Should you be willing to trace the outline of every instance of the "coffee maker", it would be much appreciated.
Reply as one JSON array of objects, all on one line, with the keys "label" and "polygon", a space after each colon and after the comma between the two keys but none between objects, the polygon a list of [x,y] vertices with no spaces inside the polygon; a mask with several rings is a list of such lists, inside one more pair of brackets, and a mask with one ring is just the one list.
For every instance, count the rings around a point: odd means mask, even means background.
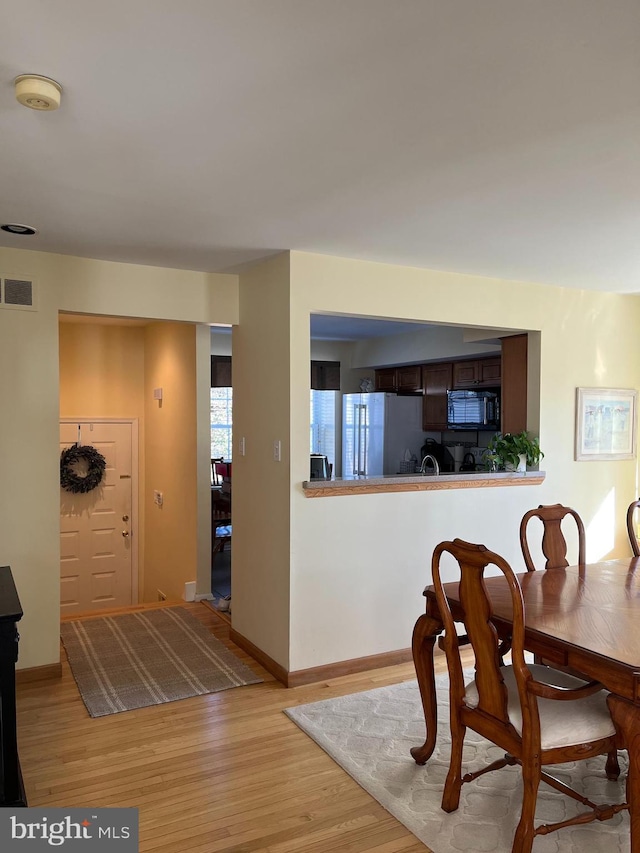
[{"label": "coffee maker", "polygon": [[330,480],[332,473],[332,465],[330,464],[326,455],[318,454],[310,454],[310,479],[315,480]]}]

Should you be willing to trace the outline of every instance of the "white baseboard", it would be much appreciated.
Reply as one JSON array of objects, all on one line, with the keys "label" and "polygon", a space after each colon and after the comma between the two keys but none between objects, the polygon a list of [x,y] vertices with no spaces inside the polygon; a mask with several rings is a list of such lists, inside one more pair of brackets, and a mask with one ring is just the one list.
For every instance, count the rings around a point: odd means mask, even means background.
[{"label": "white baseboard", "polygon": [[214,597],[211,593],[199,594],[196,593],[194,600],[197,602],[205,600],[211,601],[214,600]]}]

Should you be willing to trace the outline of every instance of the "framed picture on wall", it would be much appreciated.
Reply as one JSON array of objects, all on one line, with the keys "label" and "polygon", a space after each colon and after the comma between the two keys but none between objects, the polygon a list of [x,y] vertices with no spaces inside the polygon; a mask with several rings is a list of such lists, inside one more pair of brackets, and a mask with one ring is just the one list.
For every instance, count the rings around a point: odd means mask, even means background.
[{"label": "framed picture on wall", "polygon": [[576,401],[576,430],[575,457],[577,461],[604,460],[628,460],[636,458],[637,391],[629,389],[591,388],[577,388]]}]

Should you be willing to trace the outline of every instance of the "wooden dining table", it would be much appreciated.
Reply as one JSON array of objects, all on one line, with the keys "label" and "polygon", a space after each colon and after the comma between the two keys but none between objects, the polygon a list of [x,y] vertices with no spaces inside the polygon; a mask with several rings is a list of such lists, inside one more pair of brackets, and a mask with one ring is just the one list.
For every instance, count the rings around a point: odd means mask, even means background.
[{"label": "wooden dining table", "polygon": [[[632,853],[640,853],[640,556],[570,567],[518,574],[525,604],[525,648],[552,664],[571,667],[591,679],[600,681],[609,692],[608,702],[614,723],[622,735],[629,758],[627,785]],[[413,748],[410,753],[418,764],[426,763],[435,749],[437,714],[433,652],[436,639],[443,629],[433,586],[425,588],[426,610],[418,619],[414,628],[412,650],[426,723],[426,738],[424,744]],[[507,639],[511,632],[512,612],[511,597],[504,577],[485,577],[493,609],[493,621],[500,637]],[[454,620],[461,620],[458,596],[458,582],[444,584]]]}]

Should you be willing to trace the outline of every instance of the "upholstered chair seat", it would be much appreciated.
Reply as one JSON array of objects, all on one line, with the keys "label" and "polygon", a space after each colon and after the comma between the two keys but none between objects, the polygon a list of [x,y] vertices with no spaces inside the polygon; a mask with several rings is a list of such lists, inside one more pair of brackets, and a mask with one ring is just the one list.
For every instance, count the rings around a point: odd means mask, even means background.
[{"label": "upholstered chair seat", "polygon": [[[585,698],[569,702],[564,702],[538,698],[542,750],[576,745],[614,736],[615,731],[606,702],[607,692],[603,690]],[[585,682],[566,673],[543,665],[530,664],[529,669],[535,681],[561,688],[575,689],[585,685]],[[517,689],[515,674],[511,666],[500,667],[508,692],[508,718],[518,733],[522,736],[522,711]],[[465,704],[470,708],[477,708],[479,700],[478,692],[475,681],[466,685]]]}]

